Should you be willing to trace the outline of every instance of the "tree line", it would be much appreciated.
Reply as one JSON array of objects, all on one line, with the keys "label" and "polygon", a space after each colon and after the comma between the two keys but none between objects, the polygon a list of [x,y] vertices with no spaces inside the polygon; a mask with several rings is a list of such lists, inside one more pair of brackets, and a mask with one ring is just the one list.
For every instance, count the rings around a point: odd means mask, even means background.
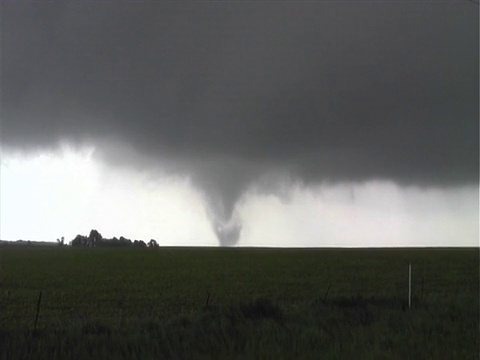
[{"label": "tree line", "polygon": [[[96,230],[91,230],[88,237],[83,235],[78,235],[69,243],[73,247],[124,247],[155,248],[160,247],[156,240],[152,239],[147,243],[142,240],[135,240],[133,241],[122,236],[119,238],[115,237],[111,238],[103,238],[101,234]],[[61,243],[63,245],[63,238]]]}]

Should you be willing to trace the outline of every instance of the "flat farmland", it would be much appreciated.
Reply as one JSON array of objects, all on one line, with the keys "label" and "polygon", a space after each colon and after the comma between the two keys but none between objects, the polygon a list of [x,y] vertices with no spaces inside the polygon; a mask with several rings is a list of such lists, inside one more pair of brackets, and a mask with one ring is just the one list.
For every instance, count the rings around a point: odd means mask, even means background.
[{"label": "flat farmland", "polygon": [[[327,358],[440,358],[477,359],[479,352],[479,249],[278,249],[236,248],[81,249],[68,247],[21,247],[5,246],[0,249],[0,358],[274,358],[322,357]],[[408,308],[408,264],[412,264],[412,308]],[[41,297],[36,325],[37,309],[40,292]]]}]

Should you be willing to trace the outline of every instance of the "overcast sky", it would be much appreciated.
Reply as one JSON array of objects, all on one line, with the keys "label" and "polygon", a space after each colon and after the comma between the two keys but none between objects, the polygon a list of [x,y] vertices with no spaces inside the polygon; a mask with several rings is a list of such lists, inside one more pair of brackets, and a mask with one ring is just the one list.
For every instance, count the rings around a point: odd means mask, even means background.
[{"label": "overcast sky", "polygon": [[479,154],[479,7],[470,1],[254,2],[95,2],[1,3],[1,77],[2,109],[1,234],[2,239],[28,238],[42,240],[88,232],[94,226],[104,235],[155,238],[162,244],[185,245],[340,246],[478,246]]}]

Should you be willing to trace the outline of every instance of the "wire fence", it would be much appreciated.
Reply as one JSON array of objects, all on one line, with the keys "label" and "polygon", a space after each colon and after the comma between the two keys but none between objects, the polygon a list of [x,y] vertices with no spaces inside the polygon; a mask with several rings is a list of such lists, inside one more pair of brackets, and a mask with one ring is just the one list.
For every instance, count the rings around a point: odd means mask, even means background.
[{"label": "wire fence", "polygon": [[58,328],[95,321],[116,326],[138,321],[161,321],[177,316],[189,316],[201,313],[208,309],[222,309],[263,298],[271,301],[286,312],[306,311],[316,306],[362,306],[381,307],[405,311],[438,306],[479,306],[479,290],[478,250],[471,250],[461,255],[423,256],[411,262],[399,259],[378,256],[367,262],[364,258],[356,259],[352,256],[344,263],[327,262],[325,255],[319,257],[320,264],[307,257],[303,263],[301,256],[296,261],[282,265],[281,256],[266,263],[261,257],[228,265],[222,261],[208,263],[198,259],[187,263],[178,263],[176,269],[164,266],[162,274],[148,271],[140,263],[132,267],[137,273],[123,269],[120,263],[108,268],[93,260],[89,271],[75,273],[81,266],[67,271],[52,272],[47,263],[32,273],[16,274],[14,279],[9,279],[4,267],[0,283],[0,329],[8,330],[15,329]]}]

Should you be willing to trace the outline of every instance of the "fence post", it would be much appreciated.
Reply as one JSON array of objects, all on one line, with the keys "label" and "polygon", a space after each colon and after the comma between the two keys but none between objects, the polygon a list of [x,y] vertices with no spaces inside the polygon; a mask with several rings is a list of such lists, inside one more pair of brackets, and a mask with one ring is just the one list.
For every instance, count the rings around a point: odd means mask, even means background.
[{"label": "fence post", "polygon": [[420,297],[422,301],[424,300],[423,296],[424,290],[424,279],[422,276],[421,287]]},{"label": "fence post", "polygon": [[408,304],[409,310],[411,307],[411,296],[412,292],[411,285],[412,274],[411,269],[411,263],[409,263],[408,281]]},{"label": "fence post", "polygon": [[205,304],[205,309],[208,309],[209,302],[210,296],[210,292],[208,292],[208,294]]},{"label": "fence post", "polygon": [[42,294],[42,292],[40,291],[37,303],[36,311],[36,315],[34,325],[34,332],[36,332],[37,323],[39,314],[41,300]]},{"label": "fence post", "polygon": [[328,295],[331,287],[331,283],[329,283],[329,284],[324,297],[323,302],[326,302],[327,298]]}]

